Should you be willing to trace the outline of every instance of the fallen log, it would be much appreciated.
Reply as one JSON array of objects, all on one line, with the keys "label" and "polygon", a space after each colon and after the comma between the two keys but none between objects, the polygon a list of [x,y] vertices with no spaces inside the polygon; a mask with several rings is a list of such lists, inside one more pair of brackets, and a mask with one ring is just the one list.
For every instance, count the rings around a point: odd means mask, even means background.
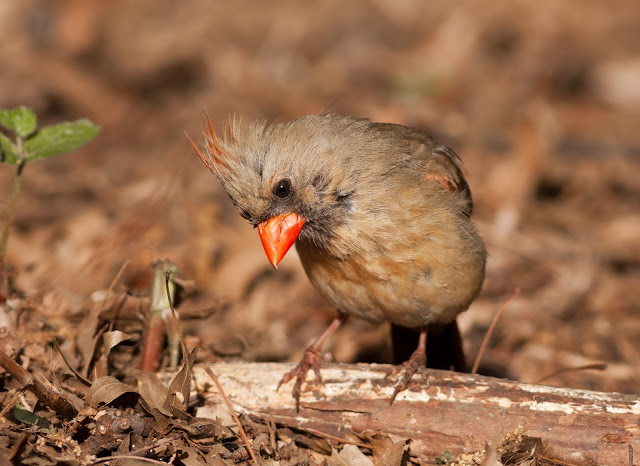
[{"label": "fallen log", "polygon": [[[304,385],[298,414],[291,396],[291,382],[275,391],[281,376],[292,368],[292,364],[224,362],[208,366],[217,376],[237,412],[274,421],[287,426],[343,438],[347,433],[381,432],[395,439],[411,439],[410,450],[412,455],[431,461],[446,450],[456,454],[483,450],[487,442],[494,445],[499,444],[504,435],[519,428],[528,436],[537,437],[548,443],[547,451],[569,464],[629,465],[629,446],[640,453],[640,396],[614,393],[605,393],[522,383],[489,377],[434,370],[430,371],[429,384],[415,376],[408,390],[399,394],[393,405],[389,404],[395,380],[384,380],[388,365],[327,365],[322,367],[323,386],[312,381]],[[202,366],[194,366],[195,389],[206,397],[207,407],[198,415],[206,416],[226,410],[222,399]]]}]

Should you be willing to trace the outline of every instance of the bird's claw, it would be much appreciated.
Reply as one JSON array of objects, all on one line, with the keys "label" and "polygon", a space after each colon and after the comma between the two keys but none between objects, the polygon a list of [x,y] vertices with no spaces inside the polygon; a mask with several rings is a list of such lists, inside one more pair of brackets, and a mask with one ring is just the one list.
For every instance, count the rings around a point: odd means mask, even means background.
[{"label": "bird's claw", "polygon": [[279,390],[280,386],[295,378],[296,380],[293,387],[292,393],[296,406],[296,412],[299,412],[300,397],[302,384],[306,378],[307,373],[311,369],[313,370],[318,382],[322,384],[322,379],[319,368],[320,364],[324,358],[318,349],[313,346],[309,346],[306,350],[301,360],[295,368],[284,375],[278,385],[277,390]]},{"label": "bird's claw", "polygon": [[402,371],[406,372],[396,386],[389,403],[392,404],[398,394],[407,389],[413,375],[417,372],[421,374],[425,382],[429,387],[429,375],[426,366],[426,356],[423,352],[415,351],[408,360],[398,365],[394,366],[386,373],[385,378],[386,379],[397,374]]}]

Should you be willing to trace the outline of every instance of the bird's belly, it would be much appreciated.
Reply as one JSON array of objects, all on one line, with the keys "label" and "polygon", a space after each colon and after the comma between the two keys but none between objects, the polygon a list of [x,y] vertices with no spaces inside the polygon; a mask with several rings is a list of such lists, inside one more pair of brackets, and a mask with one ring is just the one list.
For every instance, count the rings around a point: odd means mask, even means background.
[{"label": "bird's belly", "polygon": [[324,257],[303,247],[297,247],[306,273],[318,291],[342,313],[373,322],[387,320],[395,324],[407,327],[419,327],[434,322],[447,323],[455,319],[458,314],[466,309],[478,293],[483,279],[483,270],[469,270],[465,267],[450,271],[444,276],[436,276],[426,261],[393,261],[384,256],[373,258],[353,255],[346,260],[339,260],[329,257]]}]

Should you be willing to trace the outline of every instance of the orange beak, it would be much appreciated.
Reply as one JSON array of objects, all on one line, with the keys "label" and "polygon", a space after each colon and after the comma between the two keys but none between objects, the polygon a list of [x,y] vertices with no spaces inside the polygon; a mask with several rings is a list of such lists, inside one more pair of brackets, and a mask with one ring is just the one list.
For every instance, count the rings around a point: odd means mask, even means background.
[{"label": "orange beak", "polygon": [[259,235],[268,259],[276,270],[279,263],[293,244],[306,220],[295,213],[280,214],[262,222],[258,225]]}]

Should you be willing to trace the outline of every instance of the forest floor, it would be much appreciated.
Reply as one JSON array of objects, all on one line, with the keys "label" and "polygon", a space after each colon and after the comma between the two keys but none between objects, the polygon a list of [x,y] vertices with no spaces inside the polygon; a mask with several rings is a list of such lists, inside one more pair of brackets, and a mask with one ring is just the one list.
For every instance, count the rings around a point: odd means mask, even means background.
[{"label": "forest floor", "polygon": [[[155,260],[169,258],[189,283],[180,310],[187,347],[199,347],[196,363],[233,359],[256,361],[295,361],[336,315],[310,285],[293,249],[275,272],[266,259],[256,231],[238,215],[217,181],[193,153],[184,132],[198,139],[205,110],[218,129],[233,114],[248,122],[258,119],[283,120],[329,111],[419,127],[454,149],[464,161],[475,204],[474,218],[490,253],[484,290],[459,321],[469,362],[473,361],[493,316],[515,289],[521,290],[507,306],[480,364],[480,373],[526,382],[610,392],[640,393],[640,10],[634,0],[619,0],[614,8],[604,2],[458,2],[385,1],[267,2],[211,2],[203,0],[66,1],[24,0],[0,5],[0,108],[31,106],[44,124],[86,117],[103,127],[99,137],[75,153],[28,165],[7,252],[11,287],[0,303],[0,348],[33,374],[40,374],[81,398],[84,389],[66,363],[89,379],[106,374],[135,384]],[[51,464],[78,459],[74,445],[85,444],[82,454],[111,452],[86,446],[98,421],[88,407],[60,429],[60,416],[40,405],[6,372],[1,383],[0,455],[25,464]],[[388,328],[351,319],[330,340],[328,348],[339,362],[390,362]],[[276,449],[262,451],[265,460],[290,464],[322,462],[326,451],[315,451],[312,443],[281,441]],[[155,458],[163,461],[200,454],[191,432],[154,450]],[[137,304],[117,315],[103,303],[108,290]],[[12,407],[17,400],[32,408],[50,427],[30,425]],[[0,167],[0,199],[8,199],[14,172],[9,166]],[[228,446],[234,432],[211,423],[209,437]],[[221,445],[219,464],[250,461]],[[181,421],[166,415],[168,433]],[[7,202],[0,200],[0,219],[6,219]]]}]

